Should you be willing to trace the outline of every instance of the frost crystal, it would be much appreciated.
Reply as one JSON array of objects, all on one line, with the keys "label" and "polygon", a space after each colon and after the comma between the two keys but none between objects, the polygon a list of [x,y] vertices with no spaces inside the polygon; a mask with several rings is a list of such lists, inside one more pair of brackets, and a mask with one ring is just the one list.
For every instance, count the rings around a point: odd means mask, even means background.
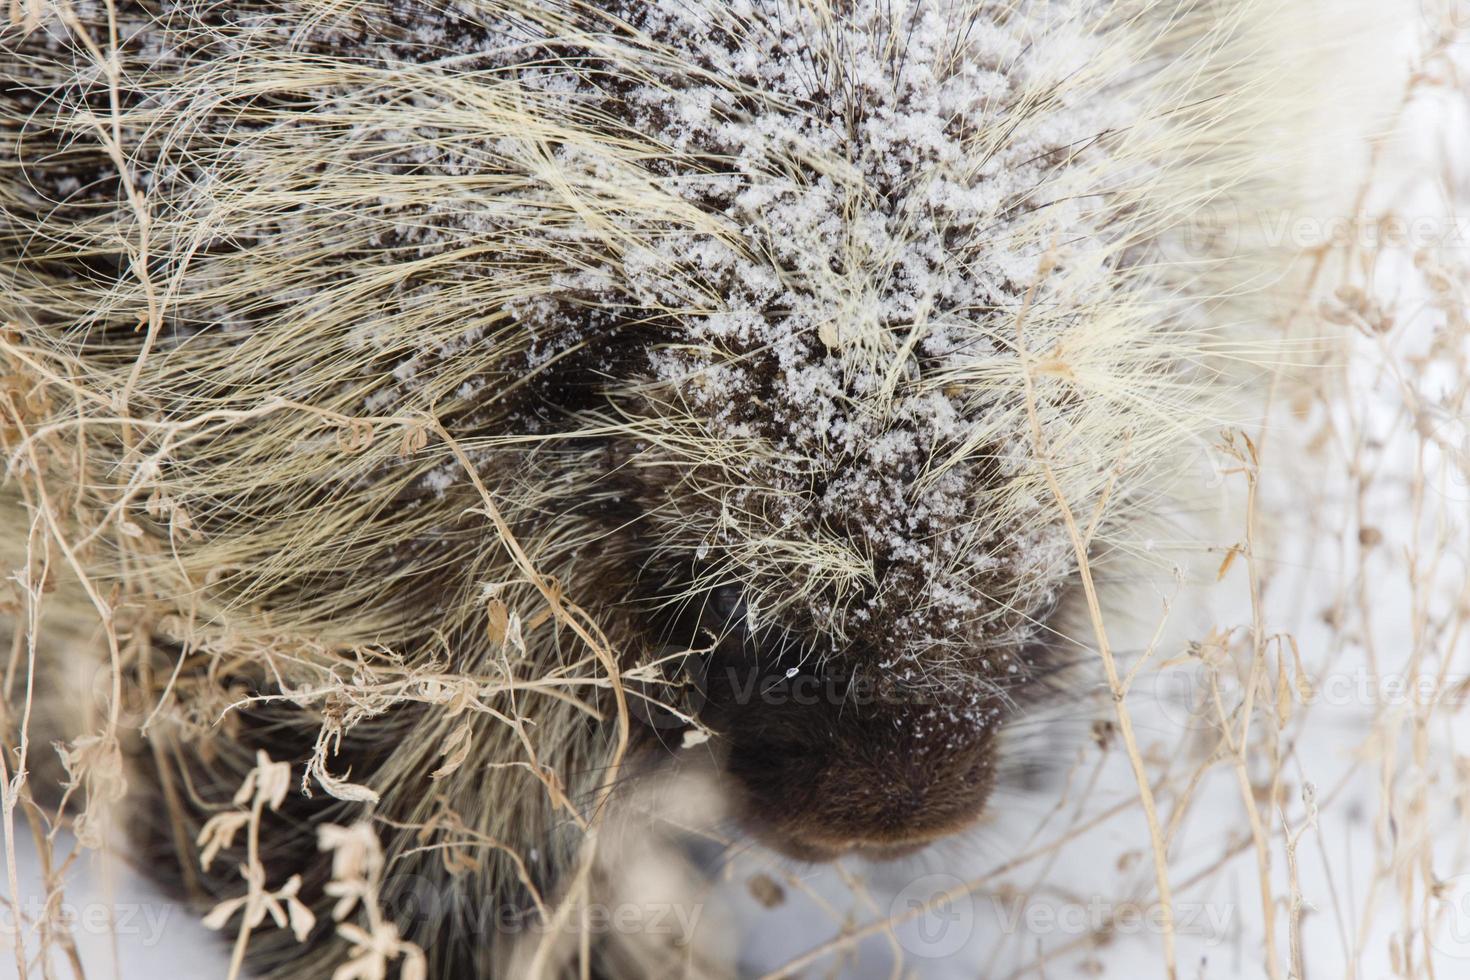
[{"label": "frost crystal", "polygon": [[[682,475],[675,501],[657,501],[647,523],[669,551],[696,555],[702,583],[739,582],[778,620],[828,634],[827,656],[857,641],[895,661],[949,646],[966,652],[1012,645],[1054,589],[1070,552],[1043,491],[1024,483],[1031,446],[1015,383],[1014,320],[1048,252],[1073,289],[1108,289],[1106,261],[1067,267],[1067,256],[1095,252],[1108,231],[1104,189],[1072,178],[1095,171],[1110,127],[1127,124],[1127,105],[1075,104],[1065,82],[1096,53],[1085,4],[1030,4],[1023,16],[1008,3],[854,0],[829,18],[821,5],[782,0],[640,2],[610,5],[609,19],[583,37],[539,36],[537,24],[512,18],[480,25],[413,16],[416,3],[396,9],[416,48],[465,50],[563,113],[602,130],[601,139],[639,138],[667,150],[642,165],[648,191],[688,207],[660,222],[613,207],[539,231],[580,258],[538,290],[505,306],[531,337],[524,367],[534,372],[579,346],[610,351],[589,366],[611,377],[634,370],[636,384],[607,391],[637,441],[633,464]],[[393,227],[390,241],[432,251],[505,222],[505,209],[458,201]],[[403,143],[407,160],[448,173],[471,172],[487,157],[525,160],[527,146],[480,147],[425,126],[379,136]],[[528,201],[562,208],[568,191],[620,180],[597,149],[568,140],[545,149],[546,192],[524,191]],[[1060,321],[1037,316],[1031,348],[1054,346]],[[597,70],[613,57],[641,73]],[[1057,302],[1043,283],[1037,304]],[[1047,32],[1044,58],[1031,41]]]},{"label": "frost crystal", "polygon": [[[790,2],[692,3],[671,1],[622,7],[636,30],[680,51],[679,61],[616,93],[629,127],[672,147],[668,160],[651,162],[662,187],[714,219],[718,232],[671,227],[639,238],[616,265],[569,282],[578,302],[555,295],[516,311],[561,337],[581,337],[590,326],[656,311],[661,336],[646,357],[653,387],[639,414],[657,414],[689,438],[652,437],[644,461],[680,456],[694,483],[708,481],[733,521],[708,529],[726,559],[708,573],[772,593],[765,605],[824,626],[841,642],[866,632],[868,646],[908,653],[958,641],[974,649],[976,626],[992,620],[992,634],[1017,627],[1012,603],[1041,602],[1067,551],[1053,517],[1032,498],[1026,507],[1004,485],[1030,451],[1014,388],[977,386],[972,379],[1015,365],[1011,324],[1046,250],[1060,240],[1077,252],[1101,231],[1100,203],[1064,183],[1065,167],[1081,170],[1107,122],[1095,105],[1071,105],[1057,83],[1089,56],[1089,44],[1079,40],[1070,62],[1042,61],[1028,42],[1035,31],[1067,32],[1039,3],[1022,18],[1002,4],[857,0],[829,21],[817,5]],[[551,92],[566,83],[560,67],[526,72]],[[671,536],[686,532],[690,506],[671,516]],[[1020,110],[1041,91],[1050,104]],[[561,164],[578,167],[575,150],[562,152]]]},{"label": "frost crystal", "polygon": [[[1129,168],[1109,165],[1110,135],[1135,123],[1128,99],[1100,100],[1098,84],[1072,84],[1099,57],[1101,2],[705,0],[624,0],[602,4],[393,1],[324,13],[316,3],[220,13],[234,22],[208,42],[251,62],[283,38],[361,68],[237,113],[218,111],[205,79],[198,118],[226,151],[197,168],[157,166],[153,185],[207,228],[236,169],[255,185],[279,181],[285,203],[227,217],[236,240],[284,257],[334,255],[340,276],[308,261],[290,264],[269,300],[304,320],[350,303],[362,311],[334,363],[363,365],[337,382],[366,415],[451,406],[532,433],[577,448],[583,432],[611,433],[613,469],[638,478],[636,532],[660,562],[693,566],[689,596],[733,582],[765,621],[814,639],[817,657],[859,648],[883,664],[1013,652],[1064,579],[1072,556],[1048,493],[1036,476],[1015,331],[1024,306],[1029,353],[1060,359],[1076,312],[1118,287],[1113,188]],[[1080,399],[1060,383],[1037,395],[1038,423],[1064,445]],[[141,40],[153,65],[188,58],[186,33],[157,32]],[[417,476],[423,495],[442,498],[456,477],[450,465]],[[196,259],[196,281],[233,274],[223,258],[217,270]],[[471,456],[504,467],[504,446]],[[215,322],[228,329],[238,314],[216,310]],[[463,296],[463,323],[446,326]],[[494,379],[466,368],[493,364]]]}]

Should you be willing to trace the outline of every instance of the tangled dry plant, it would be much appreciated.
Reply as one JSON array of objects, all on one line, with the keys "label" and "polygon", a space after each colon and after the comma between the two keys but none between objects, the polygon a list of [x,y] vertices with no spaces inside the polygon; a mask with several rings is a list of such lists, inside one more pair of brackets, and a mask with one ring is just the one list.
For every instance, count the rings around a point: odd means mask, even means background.
[{"label": "tangled dry plant", "polygon": [[[860,963],[863,941],[984,896],[1045,904],[1083,899],[1057,870],[1109,825],[1139,811],[1115,867],[1130,870],[1141,852],[1154,854],[1153,883],[1106,895],[1108,908],[1156,910],[1157,935],[1146,951],[1124,948],[1116,920],[1106,916],[1056,943],[1038,939],[1030,956],[1005,929],[986,959],[989,976],[1021,977],[1155,968],[1176,976],[1174,906],[1226,888],[1257,892],[1254,915],[1230,898],[1211,899],[1237,916],[1230,931],[1191,945],[1198,977],[1260,972],[1275,977],[1448,976],[1464,956],[1465,767],[1457,736],[1462,731],[1470,592],[1464,423],[1470,362],[1463,207],[1464,35],[1451,27],[1454,10],[1428,10],[1429,36],[1400,108],[1401,136],[1374,148],[1370,177],[1344,216],[1308,216],[1299,233],[1312,238],[1310,286],[1278,326],[1318,353],[1308,371],[1286,370],[1272,387],[1270,416],[1260,430],[1223,432],[1215,473],[1234,484],[1244,510],[1236,542],[1222,544],[1214,590],[1246,615],[1207,627],[1179,655],[1154,658],[1171,601],[1160,597],[1160,624],[1121,677],[1108,648],[1106,619],[1094,600],[1088,610],[1117,718],[1076,761],[1051,817],[1070,810],[1070,821],[1021,853],[887,916],[867,916],[856,888],[849,908],[817,896],[806,907],[832,910],[837,934],[765,973],[767,980]],[[1186,713],[1136,736],[1132,715],[1172,687],[1157,680],[1186,672]],[[1139,780],[1134,798],[1117,800],[1118,780],[1099,779],[1120,751]],[[1246,830],[1200,814],[1221,803],[1221,788],[1230,787]],[[1189,823],[1207,825],[1203,855],[1183,845]],[[811,890],[807,880],[761,865],[796,895]],[[895,978],[926,963],[899,953],[892,962]],[[1069,529],[1079,546],[1090,537],[1075,519]]]},{"label": "tangled dry plant", "polygon": [[[942,906],[991,898],[1077,900],[1061,867],[1106,831],[1122,839],[1109,906],[1158,906],[1158,938],[1141,951],[1120,938],[1117,920],[1032,946],[1008,932],[988,951],[987,975],[1022,978],[1094,970],[1139,956],[1172,978],[1195,968],[1180,952],[1177,907],[1236,889],[1254,897],[1208,952],[1231,950],[1270,978],[1377,975],[1380,961],[1399,977],[1441,977],[1458,908],[1455,879],[1470,868],[1462,811],[1470,796],[1470,769],[1456,739],[1470,682],[1470,545],[1466,402],[1470,395],[1470,265],[1453,219],[1465,182],[1451,142],[1432,148],[1444,167],[1404,191],[1383,159],[1343,225],[1351,234],[1315,249],[1313,286],[1279,327],[1311,341],[1322,362],[1281,382],[1264,429],[1223,433],[1216,468],[1244,502],[1238,535],[1220,548],[1216,579],[1224,615],[1180,651],[1167,646],[1171,599],[1160,596],[1155,624],[1128,659],[1113,649],[1090,567],[1093,522],[1050,480],[1081,566],[1091,627],[1113,714],[1066,769],[1063,793],[1014,855],[891,915],[864,869],[846,869],[836,899],[757,850],[732,857],[724,873],[738,883],[759,882],[774,917],[801,907],[830,917],[832,936],[768,970],[769,980],[869,962],[864,940],[880,936],[895,978],[915,969],[899,930]],[[123,516],[139,497],[175,537],[196,534],[194,517],[149,481],[168,454],[248,420],[231,411],[163,424],[133,411],[129,388],[77,417],[126,430],[137,453],[114,486],[88,488],[106,507],[82,501],[65,474],[85,472],[86,437],[73,434],[63,456],[45,424],[51,398],[97,399],[12,326],[0,340],[6,373],[0,388],[8,485],[29,514],[25,540],[4,542],[13,597],[3,611],[15,625],[1,704],[0,803],[18,977],[54,976],[53,950],[77,978],[87,975],[61,911],[66,879],[84,848],[110,848],[110,809],[123,797],[121,744],[159,723],[214,724],[247,704],[216,691],[186,691],[151,670],[147,646],[154,628],[183,638],[179,666],[191,655],[192,618],[151,609],[146,596],[92,582],[84,556],[104,534],[141,553],[152,546]],[[434,705],[451,718],[479,714],[519,732],[524,721],[492,706],[491,695],[533,690],[572,702],[591,687],[614,694],[619,745],[628,740],[630,688],[597,625],[529,560],[465,452],[432,416],[343,416],[280,400],[254,414],[303,413],[347,455],[391,446],[407,455],[436,442],[475,485],[487,521],[543,604],[532,612],[486,594],[486,628],[506,652],[506,670],[495,677],[407,670],[391,651],[365,644],[309,645],[289,635],[236,637],[233,655],[268,665],[288,700],[320,710],[324,720],[312,763],[298,774],[262,753],[230,809],[216,813],[195,842],[204,868],[245,834],[244,894],[214,907],[205,924],[236,929],[230,976],[236,976],[252,934],[269,923],[303,937],[314,923],[294,896],[300,879],[268,883],[257,855],[263,819],[296,780],[346,801],[371,800],[372,791],[329,769],[334,747],[356,722],[408,701]],[[334,927],[354,948],[334,980],[423,976],[423,952],[403,940],[377,900],[386,861],[373,825],[323,827],[319,844],[333,853]],[[39,647],[49,642],[100,651],[104,693],[92,724],[58,748],[66,788],[55,807],[35,801],[30,717],[40,690]],[[1404,119],[1453,117],[1465,111],[1464,37],[1433,33],[1403,103]],[[568,629],[590,652],[577,669],[539,678],[518,675],[511,662],[524,634],[552,623]],[[531,891],[544,924],[569,916],[592,873],[597,831],[525,737],[525,762],[566,814],[590,830],[584,874],[560,902]],[[502,842],[482,839],[451,812],[413,829],[452,866]],[[162,301],[148,277],[148,198],[133,187],[132,264],[152,311],[139,327],[155,335]],[[42,859],[46,912],[23,928],[17,836],[27,828]],[[58,16],[83,36],[104,76],[117,38],[92,39],[62,4],[11,0],[13,19]],[[90,608],[97,635],[56,637],[41,628],[50,605]],[[1184,711],[1159,724],[1147,699],[1167,692],[1159,677],[1188,677]],[[1372,679],[1370,695],[1342,705],[1326,695],[1344,676]],[[443,740],[441,775],[464,763],[467,722]],[[126,152],[105,115],[95,118],[99,139],[127,174]],[[1448,233],[1426,241],[1396,232],[1427,213]],[[1212,806],[1244,817],[1245,830],[1207,821]],[[1230,975],[1205,956],[1196,975]],[[1385,677],[1407,696],[1382,697]],[[1014,328],[1025,350],[1024,310]],[[1038,426],[1035,457],[1048,458]]]}]

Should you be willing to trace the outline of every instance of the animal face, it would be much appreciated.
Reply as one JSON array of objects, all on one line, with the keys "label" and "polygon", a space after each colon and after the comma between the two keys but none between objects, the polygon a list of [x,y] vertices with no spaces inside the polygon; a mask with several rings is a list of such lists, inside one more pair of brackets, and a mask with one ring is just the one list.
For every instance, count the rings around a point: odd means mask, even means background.
[{"label": "animal face", "polygon": [[[1107,154],[1096,106],[1081,104],[1063,79],[1077,67],[1027,54],[1032,32],[1076,29],[976,2],[853,3],[829,21],[812,5],[774,0],[747,4],[638,4],[618,9],[635,30],[679,51],[678,63],[649,61],[651,78],[588,79],[589,93],[619,126],[667,144],[670,154],[648,164],[673,213],[698,213],[698,222],[666,221],[608,262],[565,279],[566,293],[519,303],[516,315],[579,356],[574,373],[595,378],[601,398],[561,407],[608,447],[603,474],[633,506],[617,515],[634,541],[635,594],[650,607],[657,638],[698,649],[708,725],[723,735],[723,761],[748,821],[776,845],[805,856],[901,850],[973,822],[993,784],[997,731],[1040,666],[1024,653],[1069,574],[1074,553],[1034,465],[1035,439],[1059,426],[1105,456],[1112,432],[1087,444],[1078,393],[1029,389],[1022,360],[1032,347],[1062,349],[1078,368],[1125,355],[1087,326],[1118,260],[1108,240],[1111,213],[1095,177]],[[566,149],[558,159],[573,170],[586,164]],[[1090,461],[1069,476],[1095,477]]]},{"label": "animal face", "polygon": [[880,667],[882,651],[854,650],[844,657],[821,658],[803,655],[804,643],[776,629],[750,633],[741,603],[731,608],[727,590],[715,595],[717,624],[702,629],[714,646],[700,673],[705,701],[699,719],[720,734],[721,767],[737,788],[737,812],[757,835],[780,851],[805,860],[824,860],[855,852],[871,858],[899,857],[977,820],[995,779],[997,730],[1016,703],[976,665],[946,664],[949,682],[918,679],[912,669],[894,670]]},{"label": "animal face", "polygon": [[[704,714],[747,821],[770,840],[805,855],[902,849],[973,821],[995,780],[998,732],[1046,666],[1035,641],[1076,560],[1057,501],[1106,530],[1105,504],[1124,464],[1146,464],[1166,440],[1181,343],[1141,257],[1154,227],[1154,158],[1179,150],[1147,126],[1126,82],[1137,59],[1115,45],[1107,24],[1162,5],[921,0],[615,2],[356,3],[328,16],[216,6],[197,12],[203,31],[127,6],[126,137],[150,185],[150,253],[168,282],[169,317],[149,358],[134,353],[143,286],[113,287],[124,256],[62,279],[69,307],[56,307],[46,265],[16,280],[60,321],[105,324],[88,363],[174,417],[279,404],[269,440],[246,429],[181,447],[167,462],[168,496],[201,532],[157,561],[158,575],[206,582],[235,627],[262,609],[258,628],[384,644],[437,664],[446,645],[455,669],[504,669],[482,623],[484,585],[533,623],[541,597],[498,539],[464,516],[482,503],[465,466],[488,485],[531,563],[600,615],[630,661],[673,643],[703,683]],[[66,227],[83,255],[116,252],[118,237],[87,217],[98,206],[127,224],[106,157],[72,139],[77,117],[60,95],[38,137],[29,110],[13,114],[43,172],[32,223]],[[408,428],[397,450],[332,430],[342,419]],[[530,668],[564,667],[568,653],[548,627],[526,640]],[[582,727],[540,726],[579,765]],[[463,457],[429,440],[425,419],[459,442]],[[50,52],[62,96],[70,69]]]},{"label": "animal face", "polygon": [[[701,721],[722,736],[716,747],[745,821],[775,846],[805,857],[898,853],[975,821],[994,783],[998,732],[1039,672],[1034,640],[1073,567],[1074,552],[1035,464],[1037,439],[1067,438],[1063,476],[1079,503],[1092,499],[1118,436],[1077,386],[1032,385],[1024,361],[1046,350],[1080,381],[1087,372],[1112,380],[1133,355],[1109,303],[1125,281],[1107,190],[1109,118],[1077,83],[1090,25],[963,0],[849,3],[832,19],[808,3],[631,4],[614,8],[634,36],[658,39],[660,56],[641,55],[641,73],[567,74],[564,61],[527,67],[530,85],[553,99],[571,85],[611,128],[668,148],[646,164],[647,201],[663,200],[663,217],[633,231],[626,212],[610,206],[607,222],[628,229],[614,251],[510,309],[548,346],[536,356],[552,366],[547,431],[605,446],[593,485],[617,487],[616,522],[630,540],[628,600],[646,610],[649,645],[693,649],[686,666],[703,680]],[[590,183],[600,160],[568,144],[553,151],[557,167]],[[1038,31],[1080,43],[1067,58],[1032,51]],[[588,64],[628,65],[594,45]],[[589,479],[583,454],[565,484]]]}]

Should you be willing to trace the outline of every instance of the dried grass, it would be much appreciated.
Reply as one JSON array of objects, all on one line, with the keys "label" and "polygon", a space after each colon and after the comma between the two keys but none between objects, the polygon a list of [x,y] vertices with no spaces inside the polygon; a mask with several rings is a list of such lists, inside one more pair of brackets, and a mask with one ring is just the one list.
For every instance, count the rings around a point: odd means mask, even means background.
[{"label": "dried grass", "polygon": [[[1323,975],[1319,957],[1358,977],[1383,958],[1401,978],[1454,975],[1436,938],[1454,924],[1447,882],[1470,867],[1463,813],[1470,785],[1455,735],[1470,677],[1470,528],[1466,528],[1470,465],[1463,438],[1470,373],[1465,254],[1449,242],[1365,243],[1356,236],[1345,246],[1319,249],[1299,303],[1278,327],[1328,355],[1308,372],[1293,371],[1274,394],[1272,418],[1260,430],[1223,433],[1215,468],[1243,500],[1241,524],[1217,554],[1216,601],[1240,615],[1207,625],[1178,653],[1168,596],[1141,632],[1145,642],[1126,660],[1108,641],[1114,625],[1093,581],[1094,534],[1119,470],[1074,496],[1048,467],[1048,446],[1028,395],[1033,447],[1081,568],[1092,640],[1105,672],[1113,719],[1066,769],[1064,790],[1024,846],[974,876],[887,915],[882,885],[847,867],[837,899],[759,851],[733,853],[723,872],[730,880],[775,882],[829,916],[836,934],[767,972],[766,978],[870,969],[874,936],[895,977],[919,972],[899,929],[939,908],[988,896],[1044,895],[1058,867],[1108,828],[1123,837],[1113,904],[1162,902],[1161,932],[1147,954],[1168,977],[1197,972],[1176,950],[1174,907],[1232,881],[1256,892],[1231,936],[1250,971],[1276,978]],[[196,518],[153,483],[159,461],[187,446],[225,438],[250,419],[288,414],[305,438],[332,432],[344,456],[426,451],[458,463],[519,575],[515,588],[486,598],[486,621],[506,654],[505,671],[487,676],[411,670],[371,639],[374,629],[329,643],[297,623],[211,641],[215,657],[260,663],[296,704],[321,710],[322,732],[309,771],[291,772],[262,754],[230,808],[215,815],[197,841],[205,865],[244,832],[243,894],[216,907],[207,924],[237,931],[230,977],[238,975],[247,943],[268,922],[303,935],[311,913],[293,899],[300,880],[267,881],[257,853],[261,820],[298,778],[348,802],[372,800],[375,792],[329,771],[333,744],[358,721],[409,701],[439,706],[445,722],[436,775],[452,774],[478,721],[506,729],[560,811],[587,829],[585,854],[566,896],[540,896],[520,854],[445,810],[404,826],[451,865],[489,851],[507,854],[551,927],[530,958],[532,976],[559,964],[556,923],[570,918],[594,886],[599,815],[627,743],[632,690],[598,625],[528,556],[465,451],[431,414],[356,417],[285,400],[163,424],[134,412],[133,394],[159,323],[159,290],[148,278],[151,217],[144,196],[128,188],[148,341],[115,398],[104,400],[16,327],[0,341],[7,372],[0,389],[13,513],[21,539],[0,542],[13,573],[12,643],[0,709],[0,799],[12,915],[21,920],[16,838],[28,829],[43,859],[49,910],[58,910],[79,851],[54,850],[65,826],[85,848],[109,847],[109,822],[123,794],[123,744],[155,726],[211,724],[241,706],[226,690],[178,689],[215,613],[159,606],[152,595],[100,583],[91,560],[103,535],[116,549],[120,582],[134,563],[154,569],[174,559],[124,518],[140,496],[171,539],[191,536]],[[335,926],[353,953],[339,978],[422,975],[422,951],[402,938],[376,904],[385,860],[374,831],[360,825],[324,831],[321,846],[334,852]],[[587,690],[611,692],[616,742],[598,799],[588,808],[539,757],[524,718],[494,707],[497,696],[549,696],[601,717]],[[38,749],[29,739],[47,652],[100,653],[103,710],[61,748],[67,786],[58,806],[38,806],[30,774]],[[1027,948],[1003,935],[986,967],[989,976],[1042,977],[1100,971],[1121,944],[1109,925]],[[46,425],[58,398],[92,401],[61,426],[119,426],[134,456],[116,487],[86,487],[52,475],[86,472],[87,434]],[[1410,201],[1384,195],[1381,165],[1352,206],[1382,223],[1425,213],[1425,185],[1442,192],[1434,218],[1450,217],[1464,178],[1444,146],[1444,171],[1415,181]],[[1402,104],[1410,115],[1427,101],[1465,99],[1455,36],[1430,42]],[[14,948],[18,976],[57,976],[52,949],[78,979],[86,975],[63,920],[49,913]],[[556,628],[576,637],[587,652],[559,672],[526,678],[509,666],[524,632]],[[1138,730],[1133,716],[1163,673],[1185,669],[1192,682],[1187,724]],[[1398,678],[1414,695],[1407,702],[1325,705],[1319,693],[1357,671]],[[1225,793],[1245,829],[1216,826],[1187,852],[1181,842]],[[1359,764],[1313,772],[1345,709],[1351,722],[1346,747]],[[1023,384],[1067,375],[1065,356],[1033,350],[1021,369]],[[183,640],[172,673],[158,675],[147,637],[158,628]],[[95,118],[96,138],[122,161],[117,128]],[[1353,863],[1329,850],[1367,837],[1372,852]],[[202,570],[178,563],[179,596],[195,592]],[[75,23],[105,76],[106,45]],[[1135,781],[1130,795],[1105,775],[1123,766]],[[49,6],[14,1],[16,17],[40,17]],[[1341,881],[1346,868],[1372,869],[1366,880]],[[1140,853],[1152,858],[1147,874],[1132,874]],[[693,953],[683,967],[694,977],[705,967]],[[1024,311],[1015,331],[1027,351]],[[1197,975],[1227,975],[1213,961]],[[1332,923],[1341,949],[1327,954]]]}]

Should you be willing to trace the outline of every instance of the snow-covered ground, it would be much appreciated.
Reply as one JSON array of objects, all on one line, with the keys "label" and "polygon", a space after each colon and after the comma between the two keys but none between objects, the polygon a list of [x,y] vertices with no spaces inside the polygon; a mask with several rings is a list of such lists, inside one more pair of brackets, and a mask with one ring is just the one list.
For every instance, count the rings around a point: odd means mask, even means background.
[{"label": "snow-covered ground", "polygon": [[[1400,138],[1381,149],[1370,191],[1352,217],[1291,216],[1289,233],[1337,241],[1322,270],[1323,289],[1291,329],[1316,350],[1306,386],[1281,385],[1267,427],[1250,433],[1260,447],[1260,465],[1224,454],[1216,472],[1243,491],[1248,469],[1259,472],[1259,501],[1248,545],[1245,521],[1223,533],[1219,580],[1202,595],[1176,594],[1172,625],[1126,702],[1165,826],[1174,926],[1163,928],[1149,835],[1126,754],[1111,728],[1057,751],[1059,763],[1039,787],[1004,799],[991,823],[965,839],[934,848],[908,865],[866,870],[870,908],[833,874],[793,871],[786,904],[767,912],[748,901],[750,975],[771,974],[841,932],[820,901],[851,913],[856,925],[894,916],[950,892],[897,932],[835,943],[850,958],[840,975],[948,977],[1164,976],[1165,932],[1173,931],[1179,977],[1366,977],[1470,976],[1470,862],[1465,823],[1470,645],[1470,433],[1465,420],[1470,338],[1465,319],[1470,218],[1460,216],[1470,182],[1456,165],[1466,160],[1465,45],[1438,46],[1415,82]],[[1257,579],[1259,620],[1253,617],[1251,571]],[[1092,720],[1109,717],[1107,705],[1090,708]]]},{"label": "snow-covered ground", "polygon": [[[89,979],[115,977],[124,980],[152,980],[160,977],[195,978],[224,977],[227,958],[218,939],[208,933],[193,915],[116,857],[86,850],[66,878],[67,884],[59,913],[69,925],[78,958]],[[49,899],[36,849],[28,844],[28,837],[21,840],[19,865],[21,933],[35,948],[34,923],[40,920]],[[16,906],[8,903],[0,909],[0,977],[14,978],[19,972],[11,950],[16,936]],[[63,954],[53,951],[51,976],[64,977],[72,975]],[[54,848],[59,855],[71,852],[75,841],[63,834]]]}]

